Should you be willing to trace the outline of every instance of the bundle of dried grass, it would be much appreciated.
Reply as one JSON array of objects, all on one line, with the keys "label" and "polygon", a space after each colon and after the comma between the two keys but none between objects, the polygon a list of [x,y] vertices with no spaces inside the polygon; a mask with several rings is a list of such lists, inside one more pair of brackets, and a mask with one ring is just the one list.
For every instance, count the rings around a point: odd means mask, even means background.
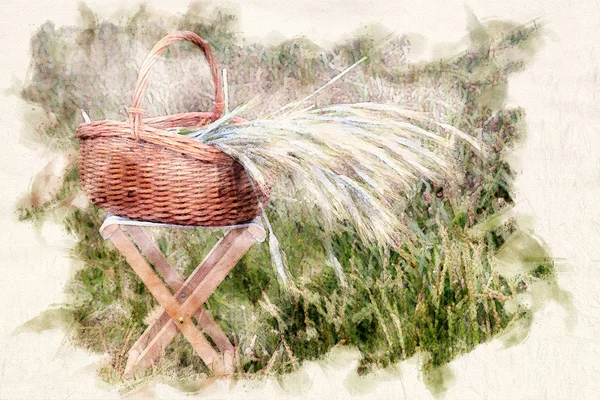
[{"label": "bundle of dried grass", "polygon": [[332,232],[343,223],[351,222],[362,237],[376,244],[388,246],[398,246],[407,230],[399,216],[399,206],[418,179],[441,180],[453,177],[452,148],[456,138],[466,140],[479,152],[479,145],[472,137],[448,125],[434,122],[424,113],[408,110],[395,105],[362,103],[333,105],[321,108],[311,108],[298,111],[292,110],[243,123],[227,124],[227,120],[238,114],[241,109],[235,110],[214,124],[186,134],[208,144],[212,144],[241,162],[254,181],[260,186],[275,181],[274,200],[299,202],[307,212],[320,211],[325,231]]}]

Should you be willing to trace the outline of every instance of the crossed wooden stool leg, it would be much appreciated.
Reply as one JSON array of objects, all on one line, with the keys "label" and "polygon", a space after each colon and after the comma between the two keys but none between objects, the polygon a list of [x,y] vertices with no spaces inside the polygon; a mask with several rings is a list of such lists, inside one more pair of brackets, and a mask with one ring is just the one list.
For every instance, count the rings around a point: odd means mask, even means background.
[{"label": "crossed wooden stool leg", "polygon": [[[180,330],[210,370],[217,376],[230,376],[233,372],[233,346],[202,305],[252,245],[265,240],[265,231],[258,218],[247,225],[231,227],[209,253],[202,262],[185,281],[167,261],[163,254],[143,231],[140,226],[155,226],[178,227],[178,226],[138,222],[117,217],[108,217],[101,229],[101,233],[105,239],[110,239],[118,251],[122,254],[162,307],[164,312],[146,330],[129,351],[125,375],[130,376],[152,365]],[[194,324],[192,317],[196,319],[200,328],[209,335],[220,351],[219,355]],[[144,257],[149,260],[166,283],[166,287]],[[173,295],[167,287],[174,291]]]}]

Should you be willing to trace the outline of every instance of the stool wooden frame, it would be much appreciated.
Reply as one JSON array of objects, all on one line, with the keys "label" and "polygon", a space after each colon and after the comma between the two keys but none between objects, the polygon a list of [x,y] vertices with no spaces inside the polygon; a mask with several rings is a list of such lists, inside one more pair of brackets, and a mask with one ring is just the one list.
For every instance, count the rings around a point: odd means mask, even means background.
[{"label": "stool wooden frame", "polygon": [[[247,224],[231,227],[185,281],[170,264],[160,250],[143,230],[145,226],[155,226],[171,228],[178,228],[183,226],[150,223],[135,221],[109,215],[99,231],[105,239],[109,239],[115,247],[124,257],[163,309],[162,313],[146,330],[130,349],[124,375],[130,377],[152,365],[180,331],[216,377],[230,377],[233,372],[234,347],[203,306],[203,304],[242,257],[255,243],[264,241],[266,234],[259,217]],[[211,338],[218,348],[218,353],[205,337],[198,327]],[[197,327],[192,318],[198,322]]]}]

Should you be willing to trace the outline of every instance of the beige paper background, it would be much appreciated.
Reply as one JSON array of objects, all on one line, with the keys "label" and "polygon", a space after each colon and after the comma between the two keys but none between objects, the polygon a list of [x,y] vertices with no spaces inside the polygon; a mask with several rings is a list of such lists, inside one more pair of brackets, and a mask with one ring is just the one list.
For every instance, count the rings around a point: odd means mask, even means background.
[{"label": "beige paper background", "polygon": [[[535,216],[535,231],[559,260],[557,270],[560,287],[570,292],[576,312],[575,322],[560,304],[550,301],[537,312],[529,335],[523,343],[506,349],[499,341],[490,342],[450,364],[456,376],[445,396],[449,399],[597,399],[600,383],[600,217],[596,199],[600,199],[600,133],[598,72],[600,65],[600,7],[596,0],[572,1],[424,1],[414,0],[358,1],[299,1],[289,2],[269,0],[227,4],[239,13],[244,34],[260,38],[275,29],[287,36],[303,34],[320,43],[330,42],[366,23],[379,22],[399,32],[416,32],[428,38],[430,44],[455,41],[467,34],[464,5],[469,5],[480,19],[499,18],[524,22],[540,17],[547,25],[545,42],[531,66],[510,79],[509,101],[527,109],[528,139],[516,158],[520,174],[517,183],[519,207]],[[59,227],[46,224],[40,236],[29,225],[18,222],[13,210],[15,199],[26,192],[35,173],[53,156],[47,149],[25,147],[21,138],[24,103],[5,89],[25,79],[30,56],[28,50],[30,34],[48,19],[59,25],[76,23],[78,2],[52,1],[44,2],[4,0],[0,9],[0,79],[2,90],[0,100],[0,398],[120,398],[119,391],[98,381],[95,370],[102,357],[68,345],[61,330],[10,335],[16,327],[63,299],[63,290],[72,266],[67,252],[73,241]],[[415,360],[400,364],[401,376],[383,372],[359,379],[353,373],[358,355],[352,351],[336,351],[326,363],[307,363],[301,372],[288,378],[283,386],[275,381],[213,384],[194,397],[262,399],[275,397],[344,399],[353,396],[361,398],[428,399],[432,397],[420,379]],[[134,393],[132,397],[178,398],[189,397],[158,381]],[[122,6],[134,10],[137,2],[93,0],[86,3],[105,18]],[[174,12],[185,12],[187,1],[150,1],[150,6]]]}]

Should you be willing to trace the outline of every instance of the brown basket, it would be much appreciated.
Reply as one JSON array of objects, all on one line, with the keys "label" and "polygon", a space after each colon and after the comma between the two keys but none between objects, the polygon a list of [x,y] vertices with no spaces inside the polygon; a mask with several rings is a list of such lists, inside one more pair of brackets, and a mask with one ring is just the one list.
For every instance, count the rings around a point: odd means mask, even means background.
[{"label": "brown basket", "polygon": [[[203,126],[219,118],[224,108],[222,83],[209,44],[193,32],[180,31],[170,34],[157,42],[142,64],[135,88],[132,107],[128,109],[129,123],[107,120],[78,125],[76,136],[80,139],[80,181],[92,202],[116,215],[138,220],[174,224],[212,227],[234,225],[249,221],[260,213],[257,196],[242,165],[215,147],[204,144],[190,138],[167,132],[166,128],[186,128]],[[147,85],[149,71],[158,58],[170,44],[186,39],[201,48],[210,67],[215,87],[214,112],[191,112],[152,118],[142,118],[143,111],[140,106]],[[268,200],[268,194],[259,191],[259,197],[264,205]]]}]

